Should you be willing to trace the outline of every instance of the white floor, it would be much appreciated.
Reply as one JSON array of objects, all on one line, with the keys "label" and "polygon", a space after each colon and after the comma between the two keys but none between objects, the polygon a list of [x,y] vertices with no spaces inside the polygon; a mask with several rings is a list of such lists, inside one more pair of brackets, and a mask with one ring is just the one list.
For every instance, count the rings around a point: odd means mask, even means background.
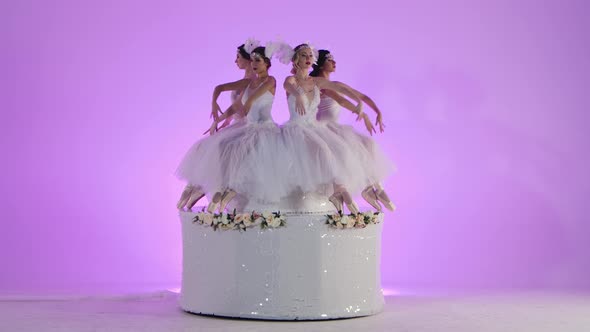
[{"label": "white floor", "polygon": [[58,299],[38,297],[18,298],[0,297],[0,331],[273,331],[336,331],[340,332],[357,331],[429,331],[446,332],[477,331],[586,332],[590,332],[590,295],[547,293],[514,293],[442,296],[410,295],[387,296],[385,310],[379,315],[360,318],[315,322],[282,322],[230,319],[202,316],[185,313],[177,305],[177,294],[163,290],[163,292],[116,297],[73,297]]}]

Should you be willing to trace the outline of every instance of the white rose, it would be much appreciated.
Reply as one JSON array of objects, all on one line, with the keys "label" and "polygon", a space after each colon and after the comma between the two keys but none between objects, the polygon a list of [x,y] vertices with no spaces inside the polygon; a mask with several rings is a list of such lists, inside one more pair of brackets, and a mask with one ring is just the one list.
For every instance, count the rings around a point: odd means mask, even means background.
[{"label": "white rose", "polygon": [[245,214],[247,215],[243,215],[242,221],[245,226],[249,226],[253,224],[252,222],[251,215],[249,214]]},{"label": "white rose", "polygon": [[220,220],[222,224],[227,225],[229,222],[227,214],[223,213],[222,212],[221,218]]},{"label": "white rose", "polygon": [[204,219],[204,217],[205,213],[203,212],[199,212],[198,214],[197,212],[197,217],[199,221],[203,221]]},{"label": "white rose", "polygon": [[214,219],[212,214],[207,214],[209,213],[205,214],[204,213],[203,219],[202,219],[205,225],[211,226],[213,222],[213,218]]},{"label": "white rose", "polygon": [[347,224],[346,223],[346,228],[353,228],[355,224],[355,222],[354,218],[350,218]]},{"label": "white rose", "polygon": [[340,214],[338,213],[334,214],[332,217],[336,222],[341,221],[342,218]]},{"label": "white rose", "polygon": [[262,216],[268,221],[272,218],[274,217],[272,213],[267,211],[265,212],[263,212]]},{"label": "white rose", "polygon": [[279,227],[281,224],[281,222],[279,218],[273,218],[269,223],[270,226],[274,228]]},{"label": "white rose", "polygon": [[364,215],[360,214],[358,214],[357,216],[356,214],[355,221],[357,223],[363,223],[364,225]]},{"label": "white rose", "polygon": [[349,223],[350,219],[348,215],[344,215],[344,217],[343,215],[340,221],[341,224],[345,225]]}]

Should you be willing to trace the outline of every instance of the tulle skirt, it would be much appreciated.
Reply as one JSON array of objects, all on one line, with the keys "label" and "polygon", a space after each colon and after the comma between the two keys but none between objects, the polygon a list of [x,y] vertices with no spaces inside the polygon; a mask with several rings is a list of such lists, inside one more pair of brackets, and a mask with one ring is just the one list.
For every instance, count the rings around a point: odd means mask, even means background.
[{"label": "tulle skirt", "polygon": [[330,121],[325,121],[324,124],[330,131],[342,139],[353,153],[358,156],[364,170],[363,173],[367,176],[366,181],[372,184],[381,182],[386,179],[389,175],[395,171],[395,167],[393,163],[374,140],[370,137],[362,134],[355,130],[352,126],[344,125]]},{"label": "tulle skirt", "polygon": [[296,192],[316,192],[328,196],[333,193],[334,185],[343,186],[350,194],[357,194],[366,187],[382,180],[392,171],[393,165],[378,147],[373,140],[356,132],[352,127],[329,122],[288,122],[280,128],[273,122],[254,123],[240,121],[208,137],[201,139],[191,147],[176,170],[177,176],[189,184],[202,187],[204,191],[211,193],[231,189],[253,200],[264,203],[275,203]]},{"label": "tulle skirt", "polygon": [[285,158],[281,157],[284,151],[279,127],[272,121],[262,123],[241,121],[195,143],[189,150],[178,167],[176,173],[179,178],[192,185],[202,187],[205,192],[211,193],[231,189],[249,198],[260,202],[273,203],[278,202],[284,193],[288,191],[282,179],[286,163]]},{"label": "tulle skirt", "polygon": [[282,138],[285,149],[288,165],[285,171],[285,175],[281,180],[287,189],[287,195],[297,190],[304,192],[316,192],[329,196],[333,191],[335,184],[345,187],[351,194],[358,193],[369,184],[366,172],[358,155],[337,135],[324,124],[319,122],[287,122],[281,129]]},{"label": "tulle skirt", "polygon": [[252,200],[264,203],[277,203],[288,189],[282,178],[286,164],[284,147],[282,143],[280,129],[273,121],[254,123],[235,129],[220,140],[220,156],[221,162],[220,166],[222,175],[221,183],[223,188],[230,188]]},{"label": "tulle skirt", "polygon": [[192,145],[178,166],[175,173],[178,178],[185,181],[189,185],[198,186],[202,188],[205,192],[209,193],[223,190],[223,181],[224,175],[220,165],[227,164],[220,158],[221,152],[220,143],[234,132],[240,128],[244,127],[248,124],[244,120],[240,120],[220,131],[210,136],[201,139]]}]

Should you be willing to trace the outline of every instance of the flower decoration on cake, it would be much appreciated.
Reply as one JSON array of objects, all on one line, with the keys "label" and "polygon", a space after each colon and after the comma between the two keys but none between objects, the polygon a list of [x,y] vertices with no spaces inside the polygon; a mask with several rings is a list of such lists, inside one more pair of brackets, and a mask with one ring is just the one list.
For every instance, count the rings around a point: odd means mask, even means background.
[{"label": "flower decoration on cake", "polygon": [[254,211],[250,213],[236,213],[235,209],[232,213],[211,213],[203,211],[197,213],[193,219],[193,222],[209,227],[213,227],[214,230],[237,230],[241,231],[250,228],[258,226],[262,229],[282,227],[286,225],[286,217],[280,212],[264,212],[262,213]]},{"label": "flower decoration on cake", "polygon": [[364,228],[370,224],[376,224],[380,222],[379,216],[381,212],[375,212],[369,211],[362,213],[354,214],[352,213],[348,214],[344,214],[340,211],[333,214],[328,214],[327,217],[326,224],[330,226],[338,229],[353,228]]}]

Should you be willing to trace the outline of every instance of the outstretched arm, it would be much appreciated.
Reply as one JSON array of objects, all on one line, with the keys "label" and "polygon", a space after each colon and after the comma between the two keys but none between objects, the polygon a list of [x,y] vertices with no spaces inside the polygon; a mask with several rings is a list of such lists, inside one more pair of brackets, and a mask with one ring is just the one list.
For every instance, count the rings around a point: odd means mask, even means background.
[{"label": "outstretched arm", "polygon": [[[347,99],[343,97],[339,94],[331,90],[324,90],[323,93],[327,96],[333,99],[337,102],[343,107],[347,109],[356,114],[358,114],[356,107]],[[359,115],[364,121],[366,128],[371,136],[376,131],[367,114],[363,113],[363,114]]]},{"label": "outstretched arm", "polygon": [[[209,130],[208,128],[203,134],[204,135],[208,133],[212,135],[217,131],[229,126],[233,118],[233,115],[240,111],[243,106],[241,102],[243,94],[245,90],[242,90],[241,94],[239,95],[230,107],[227,108],[225,113],[224,113],[216,119],[214,119]],[[216,126],[222,121],[224,121],[220,127]]]},{"label": "outstretched arm", "polygon": [[316,83],[320,89],[327,90],[331,90],[338,93],[345,95],[349,97],[357,102],[357,104],[355,108],[358,113],[358,117],[357,120],[362,117],[362,103],[360,98],[358,94],[356,93],[352,89],[345,85],[335,83],[328,80],[324,78],[319,77],[315,77]]},{"label": "outstretched arm", "polygon": [[358,95],[361,100],[365,103],[372,109],[373,109],[376,114],[376,118],[375,125],[379,125],[380,132],[384,132],[384,128],[385,126],[382,121],[382,113],[378,107],[372,99],[366,95],[355,89],[341,82],[332,82]]},{"label": "outstretched arm", "polygon": [[212,110],[211,115],[214,119],[218,121],[219,113],[223,113],[217,102],[217,100],[222,91],[227,91],[242,90],[246,88],[250,81],[249,79],[243,79],[241,80],[216,86],[213,93],[212,102]]}]

